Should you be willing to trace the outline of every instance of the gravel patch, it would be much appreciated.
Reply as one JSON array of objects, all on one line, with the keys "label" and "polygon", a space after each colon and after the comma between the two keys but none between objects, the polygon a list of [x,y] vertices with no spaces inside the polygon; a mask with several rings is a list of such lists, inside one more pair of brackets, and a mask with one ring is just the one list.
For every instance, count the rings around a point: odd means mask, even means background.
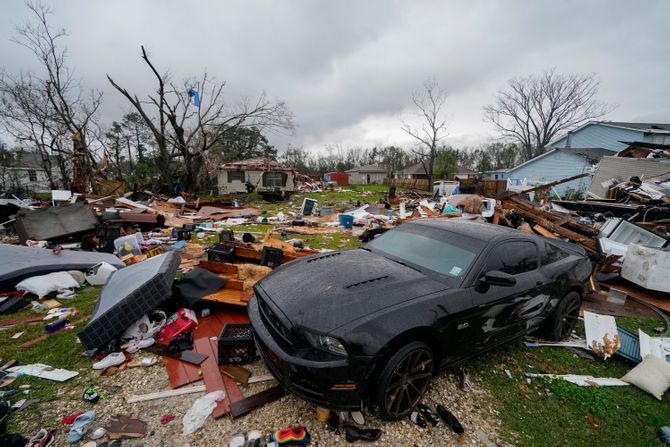
[{"label": "gravel patch", "polygon": [[[312,446],[328,446],[347,445],[342,429],[340,433],[328,431],[327,425],[315,420],[315,406],[290,395],[266,405],[236,420],[231,420],[225,417],[215,420],[209,417],[201,429],[187,437],[182,435],[182,418],[196,399],[205,393],[200,393],[132,404],[126,403],[125,398],[132,395],[156,392],[170,389],[164,366],[160,360],[154,366],[126,369],[109,378],[99,377],[98,372],[92,370],[80,371],[104,398],[94,404],[84,402],[81,397],[82,390],[65,388],[54,401],[40,403],[38,413],[22,419],[16,415],[22,434],[34,433],[41,427],[60,427],[57,445],[68,445],[66,439],[69,428],[58,425],[62,416],[80,411],[95,410],[97,414],[95,427],[105,425],[112,415],[123,414],[148,422],[148,434],[145,438],[123,441],[122,446],[185,446],[194,447],[227,446],[230,439],[237,434],[255,430],[267,433],[294,425],[305,425],[312,437]],[[383,421],[373,415],[366,415],[366,427],[383,429],[382,439],[375,443],[362,443],[359,445],[399,446],[479,446],[504,445],[496,441],[500,425],[490,395],[480,387],[477,377],[471,377],[473,389],[467,392],[460,391],[458,377],[452,374],[443,374],[433,381],[424,401],[431,407],[441,403],[452,412],[466,429],[466,437],[461,440],[442,422],[431,430],[419,428],[408,419],[394,422]],[[241,390],[247,397],[271,386],[275,381],[251,385]],[[254,375],[267,374],[265,366],[259,361],[249,366]],[[167,414],[177,416],[172,422],[162,426],[159,419]],[[118,392],[107,393],[112,388],[118,388]],[[191,385],[203,384],[201,380]],[[106,441],[106,437],[97,442]]]}]

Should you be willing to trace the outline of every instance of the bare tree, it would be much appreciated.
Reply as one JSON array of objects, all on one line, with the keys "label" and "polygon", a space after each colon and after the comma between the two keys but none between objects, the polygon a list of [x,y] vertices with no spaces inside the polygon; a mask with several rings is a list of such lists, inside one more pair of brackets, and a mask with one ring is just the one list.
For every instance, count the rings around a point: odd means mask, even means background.
[{"label": "bare tree", "polygon": [[[55,112],[52,105],[44,92],[34,86],[34,81],[30,75],[22,73],[17,76],[13,76],[4,71],[0,71],[0,127],[9,135],[21,145],[21,149],[37,152],[40,157],[41,165],[52,188],[69,187],[68,171],[64,168],[60,172],[60,179],[55,174],[55,168],[60,168],[61,163],[67,165],[66,160],[72,153],[64,147],[66,131],[65,127],[60,121],[52,119]],[[55,160],[58,166],[52,166]]]},{"label": "bare tree", "polygon": [[[118,84],[108,75],[108,79],[114,88],[127,98],[143,119],[153,134],[158,152],[157,160],[162,176],[163,187],[172,184],[171,160],[180,159],[184,162],[180,164],[184,171],[183,186],[185,190],[194,190],[203,185],[198,175],[203,167],[205,154],[228,133],[242,127],[254,126],[260,129],[280,132],[294,129],[293,117],[285,103],[280,101],[271,102],[263,92],[255,101],[244,99],[232,106],[225,103],[223,95],[225,82],[218,83],[209,79],[206,73],[198,80],[187,80],[180,87],[173,83],[168,73],[160,74],[150,60],[145,48],[141,46],[143,59],[155,76],[157,83],[156,93],[148,95],[148,100],[140,100],[136,94],[132,94]],[[190,92],[198,92],[199,105],[195,105]]]},{"label": "bare tree", "polygon": [[440,140],[446,136],[446,131],[447,123],[443,116],[443,109],[447,97],[446,92],[441,89],[435,80],[428,80],[424,82],[422,91],[414,93],[412,99],[419,112],[418,115],[422,118],[423,122],[421,128],[414,127],[403,120],[401,129],[407,133],[417,141],[419,147],[411,150],[420,157],[425,171],[428,178],[428,190],[432,191],[435,161]]},{"label": "bare tree", "polygon": [[524,149],[525,158],[529,159],[544,152],[547,145],[559,134],[576,127],[589,120],[601,117],[611,111],[613,107],[595,100],[599,87],[599,82],[594,74],[557,74],[554,68],[539,75],[534,75],[508,80],[508,88],[499,90],[494,103],[484,108],[485,119],[493,124],[503,137],[511,138],[521,144]]},{"label": "bare tree", "polygon": [[[41,65],[42,73],[22,73],[16,77],[3,72],[0,77],[0,92],[4,106],[8,107],[1,116],[5,129],[19,140],[32,140],[45,155],[45,149],[71,155],[74,180],[72,185],[64,185],[80,191],[95,190],[93,172],[97,164],[94,152],[90,147],[89,136],[89,128],[102,101],[102,93],[95,91],[86,92],[74,78],[73,72],[67,64],[65,48],[59,44],[67,35],[65,29],[53,29],[48,21],[53,11],[42,4],[27,2],[26,5],[32,14],[34,21],[18,26],[13,41],[31,51]],[[67,151],[62,143],[65,138],[69,138],[72,149]],[[60,143],[60,147],[56,148],[56,143]]]}]

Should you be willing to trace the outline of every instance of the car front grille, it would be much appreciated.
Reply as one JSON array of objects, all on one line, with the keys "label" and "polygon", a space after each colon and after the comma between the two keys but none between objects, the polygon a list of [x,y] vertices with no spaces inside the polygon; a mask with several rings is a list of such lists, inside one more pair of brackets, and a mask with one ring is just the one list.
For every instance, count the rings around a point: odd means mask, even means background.
[{"label": "car front grille", "polygon": [[265,325],[269,329],[276,341],[282,344],[293,345],[291,334],[291,331],[282,320],[260,296],[257,296],[261,317]]}]

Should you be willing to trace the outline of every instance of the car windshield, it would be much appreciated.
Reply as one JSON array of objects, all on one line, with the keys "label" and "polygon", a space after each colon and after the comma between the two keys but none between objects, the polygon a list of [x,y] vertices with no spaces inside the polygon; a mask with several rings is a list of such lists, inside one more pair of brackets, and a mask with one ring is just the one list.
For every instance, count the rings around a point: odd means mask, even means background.
[{"label": "car windshield", "polygon": [[447,277],[461,277],[465,274],[477,255],[484,246],[482,242],[465,236],[420,225],[405,225],[394,230],[386,232],[366,245],[365,247],[389,256],[393,259],[402,261],[416,266],[425,268]]}]

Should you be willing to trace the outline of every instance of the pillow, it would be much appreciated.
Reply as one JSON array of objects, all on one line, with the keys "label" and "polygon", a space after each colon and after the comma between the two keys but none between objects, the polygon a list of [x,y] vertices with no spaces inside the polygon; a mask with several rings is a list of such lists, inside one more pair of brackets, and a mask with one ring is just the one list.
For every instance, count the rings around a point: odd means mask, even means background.
[{"label": "pillow", "polygon": [[647,355],[641,363],[627,373],[621,380],[636,386],[641,389],[653,395],[660,401],[664,393],[670,386],[670,363],[651,355]]}]

